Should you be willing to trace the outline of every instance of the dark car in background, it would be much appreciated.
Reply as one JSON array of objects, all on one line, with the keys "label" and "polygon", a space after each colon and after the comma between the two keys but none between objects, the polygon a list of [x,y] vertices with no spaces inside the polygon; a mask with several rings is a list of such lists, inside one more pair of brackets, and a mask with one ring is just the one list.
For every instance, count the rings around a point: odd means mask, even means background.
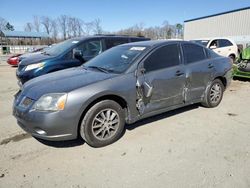
[{"label": "dark car in background", "polygon": [[94,57],[106,50],[117,45],[132,42],[142,41],[151,39],[143,37],[124,36],[108,35],[96,35],[98,36],[93,36],[77,38],[67,40],[60,43],[52,46],[46,49],[42,53],[31,55],[21,59],[17,70],[16,75],[19,81],[19,85],[20,85],[33,78],[49,73],[68,68],[79,66]]},{"label": "dark car in background", "polygon": [[68,140],[77,138],[79,134],[89,145],[95,147],[101,147],[115,142],[122,134],[125,123],[130,124],[144,118],[195,103],[200,103],[207,107],[216,107],[221,102],[225,88],[230,84],[232,75],[232,65],[229,58],[220,56],[209,49],[194,43],[183,41],[147,41],[141,42],[125,44],[115,47],[105,52],[94,58],[82,66],[56,72],[35,78],[24,84],[20,91],[16,94],[13,106],[13,114],[16,118],[19,125],[26,131],[36,137],[47,140]]}]

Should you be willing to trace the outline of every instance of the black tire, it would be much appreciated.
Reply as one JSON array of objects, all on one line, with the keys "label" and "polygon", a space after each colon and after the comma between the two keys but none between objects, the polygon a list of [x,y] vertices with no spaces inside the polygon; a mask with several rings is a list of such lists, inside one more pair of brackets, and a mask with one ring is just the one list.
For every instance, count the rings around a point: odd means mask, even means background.
[{"label": "black tire", "polygon": [[224,86],[221,80],[217,79],[215,79],[207,88],[204,95],[204,101],[201,103],[204,107],[211,108],[215,107],[219,105],[223,97],[224,87]]},{"label": "black tire", "polygon": [[[85,141],[87,144],[93,147],[102,147],[113,143],[119,139],[124,131],[125,119],[124,111],[120,105],[114,101],[110,100],[105,100],[97,103],[91,107],[85,115],[81,123],[79,131],[81,136]],[[103,136],[104,133],[104,138]]]}]

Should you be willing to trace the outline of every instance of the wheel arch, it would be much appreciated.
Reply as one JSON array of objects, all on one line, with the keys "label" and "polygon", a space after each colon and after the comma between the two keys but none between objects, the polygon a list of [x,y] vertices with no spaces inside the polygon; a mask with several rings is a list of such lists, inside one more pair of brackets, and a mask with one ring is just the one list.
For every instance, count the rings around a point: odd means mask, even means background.
[{"label": "wheel arch", "polygon": [[106,94],[108,95],[104,95],[94,99],[88,104],[81,114],[80,118],[78,122],[78,135],[79,133],[79,129],[82,121],[85,115],[92,106],[101,101],[106,100],[111,100],[117,102],[122,108],[123,109],[125,110],[125,121],[128,122],[129,113],[129,109],[127,101],[122,97],[114,94]]},{"label": "wheel arch", "polygon": [[227,81],[225,77],[221,76],[218,76],[213,80],[218,79],[223,83],[224,88],[228,87],[227,86]]},{"label": "wheel arch", "polygon": [[235,53],[231,53],[227,56],[231,58],[232,56],[235,61],[236,57],[236,54]]}]

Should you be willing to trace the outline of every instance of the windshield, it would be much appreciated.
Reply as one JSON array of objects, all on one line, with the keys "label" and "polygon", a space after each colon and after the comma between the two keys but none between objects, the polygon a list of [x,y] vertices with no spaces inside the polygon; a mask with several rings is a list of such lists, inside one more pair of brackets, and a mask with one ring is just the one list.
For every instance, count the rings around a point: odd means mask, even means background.
[{"label": "windshield", "polygon": [[84,67],[92,68],[96,68],[100,69],[105,70],[108,72],[121,73],[128,69],[129,67],[134,61],[146,48],[145,46],[120,46],[112,48],[111,49],[97,56],[93,59],[84,64]]},{"label": "windshield", "polygon": [[192,41],[202,45],[206,47],[209,41],[210,40],[194,40]]},{"label": "windshield", "polygon": [[48,55],[56,56],[59,55],[70,48],[77,44],[79,42],[78,40],[70,39],[71,40],[67,40],[57,44],[53,45],[50,47],[45,49],[44,52],[41,52]]}]

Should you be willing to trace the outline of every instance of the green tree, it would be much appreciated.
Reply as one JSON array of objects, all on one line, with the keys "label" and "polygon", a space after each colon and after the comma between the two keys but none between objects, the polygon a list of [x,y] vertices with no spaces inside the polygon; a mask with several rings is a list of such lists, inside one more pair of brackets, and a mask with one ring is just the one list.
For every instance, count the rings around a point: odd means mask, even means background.
[{"label": "green tree", "polygon": [[181,35],[183,27],[182,24],[178,23],[177,25],[176,23],[176,28],[178,37]]}]

